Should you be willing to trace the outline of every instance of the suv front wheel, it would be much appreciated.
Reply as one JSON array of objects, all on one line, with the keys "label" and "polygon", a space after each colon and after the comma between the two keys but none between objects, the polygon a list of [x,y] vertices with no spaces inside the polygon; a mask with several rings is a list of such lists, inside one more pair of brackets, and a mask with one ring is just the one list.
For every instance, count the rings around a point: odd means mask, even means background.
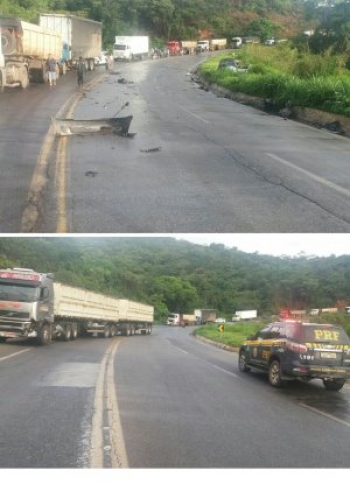
[{"label": "suv front wheel", "polygon": [[328,379],[329,380],[325,379],[323,380],[323,384],[326,390],[331,391],[338,391],[342,389],[345,383],[345,380],[340,379],[336,380]]},{"label": "suv front wheel", "polygon": [[250,370],[250,369],[246,364],[246,356],[244,351],[241,351],[239,355],[238,365],[241,372],[249,372]]},{"label": "suv front wheel", "polygon": [[279,360],[275,359],[273,360],[272,360],[269,366],[268,375],[269,383],[274,387],[278,387],[276,388],[283,386],[283,382],[281,378],[281,368]]}]

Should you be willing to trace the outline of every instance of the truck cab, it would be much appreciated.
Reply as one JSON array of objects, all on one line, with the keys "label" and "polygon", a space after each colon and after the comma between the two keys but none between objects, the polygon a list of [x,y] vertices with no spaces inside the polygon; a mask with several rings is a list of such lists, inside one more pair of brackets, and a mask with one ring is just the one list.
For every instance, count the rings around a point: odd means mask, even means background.
[{"label": "truck cab", "polygon": [[[50,333],[50,327],[54,320],[53,275],[37,273],[30,269],[18,268],[10,269],[0,270],[0,341],[4,341],[8,338],[21,337],[19,336],[28,337],[47,338]],[[45,325],[45,336],[41,333]]]},{"label": "truck cab", "polygon": [[208,40],[201,40],[197,42],[197,48],[196,46],[197,51],[199,48],[202,52],[206,51],[209,51],[210,49],[210,41]]}]

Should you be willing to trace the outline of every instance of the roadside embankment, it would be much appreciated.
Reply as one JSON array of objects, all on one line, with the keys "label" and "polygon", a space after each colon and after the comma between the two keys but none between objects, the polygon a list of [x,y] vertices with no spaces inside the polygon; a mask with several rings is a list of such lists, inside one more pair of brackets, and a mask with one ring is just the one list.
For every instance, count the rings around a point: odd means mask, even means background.
[{"label": "roadside embankment", "polygon": [[215,83],[210,83],[201,76],[198,69],[195,74],[195,81],[199,83],[204,90],[211,91],[219,97],[230,99],[239,103],[252,106],[263,111],[283,117],[285,119],[290,119],[338,134],[343,136],[350,137],[350,118],[342,115],[330,113],[315,109],[293,106],[284,108],[280,110],[275,110],[273,100],[269,99],[265,99],[249,95],[239,92],[234,92]]}]

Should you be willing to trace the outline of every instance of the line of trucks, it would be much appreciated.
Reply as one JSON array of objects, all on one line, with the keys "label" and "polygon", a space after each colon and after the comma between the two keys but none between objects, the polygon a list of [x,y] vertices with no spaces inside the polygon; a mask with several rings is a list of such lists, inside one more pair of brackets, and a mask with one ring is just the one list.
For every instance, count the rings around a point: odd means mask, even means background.
[{"label": "line of trucks", "polygon": [[102,48],[102,23],[72,15],[56,14],[40,14],[39,25],[32,24],[18,19],[10,18],[0,18],[0,31],[1,35],[0,54],[0,88],[21,86],[24,90],[32,82],[46,82],[46,62],[50,54],[58,61],[58,66],[57,74],[64,74],[67,68],[71,68],[77,61],[80,56],[84,58],[87,70],[94,70],[95,58],[101,54]]},{"label": "line of trucks", "polygon": [[137,333],[147,335],[151,334],[154,317],[154,307],[138,302],[115,298],[83,289],[69,286],[54,281],[54,276],[50,273],[40,273],[30,269],[15,268],[0,270],[0,343],[16,337],[35,338],[38,345],[48,345],[52,339],[60,339],[66,341],[75,339],[79,336],[98,336],[108,338],[117,335],[131,336]]}]

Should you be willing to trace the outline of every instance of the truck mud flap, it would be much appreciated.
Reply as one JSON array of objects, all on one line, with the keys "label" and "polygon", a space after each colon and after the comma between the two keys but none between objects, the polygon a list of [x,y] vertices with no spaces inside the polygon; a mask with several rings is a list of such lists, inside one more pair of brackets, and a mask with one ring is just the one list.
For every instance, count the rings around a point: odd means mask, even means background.
[{"label": "truck mud flap", "polygon": [[131,116],[100,119],[88,120],[62,119],[51,117],[51,122],[57,136],[69,136],[77,134],[79,135],[96,133],[105,134],[110,133],[126,137],[133,137],[134,135],[129,133],[129,129],[133,116]]}]

